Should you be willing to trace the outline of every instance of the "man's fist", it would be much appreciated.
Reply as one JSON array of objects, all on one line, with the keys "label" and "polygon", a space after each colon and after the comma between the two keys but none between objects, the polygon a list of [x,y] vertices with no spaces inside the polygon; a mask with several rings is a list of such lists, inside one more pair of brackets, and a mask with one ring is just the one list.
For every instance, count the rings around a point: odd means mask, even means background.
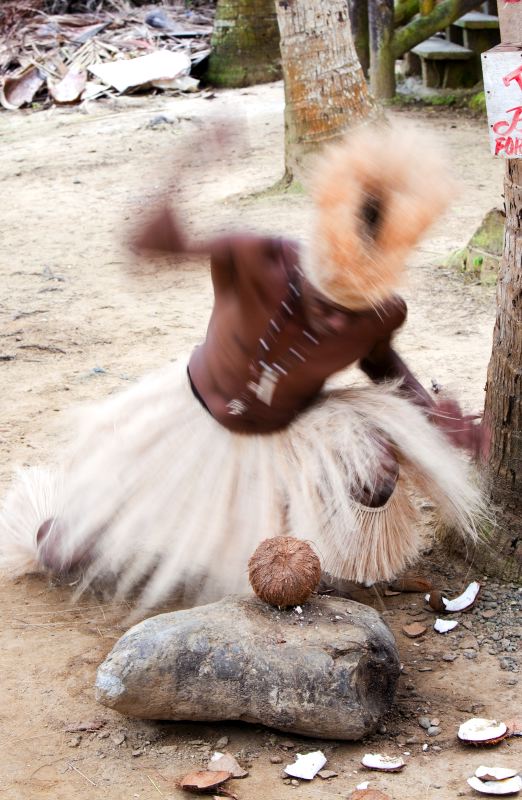
[{"label": "man's fist", "polygon": [[490,432],[479,414],[469,415],[464,415],[460,407],[456,401],[449,399],[439,402],[430,409],[430,418],[448,437],[454,445],[466,450],[475,458],[485,459],[489,453],[490,441]]}]

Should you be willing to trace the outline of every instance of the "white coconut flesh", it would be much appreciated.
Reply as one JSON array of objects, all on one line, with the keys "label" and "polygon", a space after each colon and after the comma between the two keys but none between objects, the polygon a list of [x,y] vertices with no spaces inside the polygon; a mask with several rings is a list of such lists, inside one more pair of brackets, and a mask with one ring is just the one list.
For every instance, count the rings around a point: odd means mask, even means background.
[{"label": "white coconut flesh", "polygon": [[448,612],[457,612],[466,610],[474,604],[480,590],[480,585],[477,581],[473,581],[462,594],[452,600],[443,599],[445,606],[445,610]]},{"label": "white coconut flesh", "polygon": [[380,754],[365,754],[362,760],[362,765],[369,769],[385,771],[400,771],[405,765],[404,761],[401,757],[388,756]]},{"label": "white coconut flesh", "polygon": [[467,782],[473,789],[483,794],[496,795],[508,795],[517,794],[522,788],[522,779],[518,776],[503,780],[483,781],[474,776],[468,779]]},{"label": "white coconut flesh", "polygon": [[518,771],[515,769],[492,767],[479,766],[475,772],[475,776],[483,781],[500,781],[512,778],[518,776]]},{"label": "white coconut flesh", "polygon": [[442,634],[446,633],[452,630],[459,624],[457,620],[444,620],[437,618],[433,626],[435,631]]},{"label": "white coconut flesh", "polygon": [[458,732],[458,738],[464,742],[477,743],[485,743],[499,739],[505,736],[507,732],[507,727],[504,723],[494,720],[478,718],[473,718],[460,725]]},{"label": "white coconut flesh", "polygon": [[[462,594],[451,600],[442,596],[441,599],[444,608],[439,610],[443,610],[449,613],[464,611],[473,606],[479,593],[481,587],[477,581],[473,581]],[[426,602],[431,605],[430,600],[431,596],[428,592],[425,596]]]}]

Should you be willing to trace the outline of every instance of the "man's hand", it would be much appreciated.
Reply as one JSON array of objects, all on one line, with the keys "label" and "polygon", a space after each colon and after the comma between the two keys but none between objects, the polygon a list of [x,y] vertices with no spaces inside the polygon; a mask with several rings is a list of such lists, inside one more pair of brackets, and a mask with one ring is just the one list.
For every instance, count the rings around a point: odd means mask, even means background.
[{"label": "man's hand", "polygon": [[489,451],[491,437],[490,432],[479,414],[465,415],[456,401],[448,399],[435,404],[429,411],[430,420],[441,429],[454,445],[465,450],[475,458],[487,458]]}]

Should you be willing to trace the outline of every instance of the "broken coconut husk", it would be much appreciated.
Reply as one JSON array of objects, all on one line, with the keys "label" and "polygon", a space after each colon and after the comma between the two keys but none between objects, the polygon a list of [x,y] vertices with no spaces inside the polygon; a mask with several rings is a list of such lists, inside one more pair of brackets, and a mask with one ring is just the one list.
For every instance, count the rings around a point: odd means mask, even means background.
[{"label": "broken coconut husk", "polygon": [[400,577],[393,581],[389,586],[391,590],[406,593],[427,592],[431,590],[433,586],[432,581],[423,575],[413,572],[406,572]]},{"label": "broken coconut husk", "polygon": [[507,726],[502,722],[495,720],[479,718],[473,718],[461,724],[458,731],[458,738],[465,743],[475,745],[493,745],[505,738],[508,732]]},{"label": "broken coconut husk", "polygon": [[47,83],[50,94],[55,101],[60,104],[65,104],[77,102],[80,100],[87,84],[87,73],[83,70],[79,70],[75,67],[71,67],[59,81],[55,81],[50,77],[47,78]]},{"label": "broken coconut husk", "polygon": [[321,577],[321,566],[319,558],[308,543],[290,536],[277,536],[261,542],[248,562],[250,584],[258,597],[271,605],[279,607],[297,606],[305,602],[317,587]]},{"label": "broken coconut husk", "polygon": [[16,110],[27,104],[31,103],[38,92],[44,84],[45,78],[41,71],[36,66],[29,66],[17,75],[13,77],[6,77],[0,90],[0,102],[3,107],[8,110]]},{"label": "broken coconut husk", "polygon": [[390,772],[397,772],[403,769],[405,765],[404,761],[401,757],[389,756],[381,754],[365,754],[361,761],[362,765],[369,769]]},{"label": "broken coconut husk", "polygon": [[450,600],[442,596],[440,592],[436,590],[426,595],[425,599],[432,608],[437,611],[449,613],[453,613],[466,611],[473,606],[480,592],[481,585],[476,581],[473,581],[465,590],[465,591],[455,598]]},{"label": "broken coconut husk", "polygon": [[504,780],[484,781],[475,776],[467,779],[467,782],[474,790],[484,794],[493,795],[509,795],[518,793],[522,788],[522,779],[518,776]]},{"label": "broken coconut husk", "polygon": [[479,766],[475,772],[475,776],[483,781],[500,781],[515,777],[518,775],[518,770],[514,769],[498,767],[491,767]]},{"label": "broken coconut husk", "polygon": [[223,771],[216,772],[214,771],[203,770],[189,773],[180,780],[179,785],[181,789],[192,792],[211,792],[217,789],[224,783],[231,778],[231,773]]},{"label": "broken coconut husk", "polygon": [[445,620],[437,618],[433,626],[435,631],[441,634],[444,634],[456,628],[459,624],[457,620]]}]

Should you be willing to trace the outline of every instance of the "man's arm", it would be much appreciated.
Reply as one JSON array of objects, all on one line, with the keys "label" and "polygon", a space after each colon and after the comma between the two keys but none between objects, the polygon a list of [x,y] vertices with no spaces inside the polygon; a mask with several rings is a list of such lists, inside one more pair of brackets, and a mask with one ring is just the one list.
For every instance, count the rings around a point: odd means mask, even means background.
[{"label": "man's arm", "polygon": [[428,410],[434,408],[434,402],[428,393],[415,377],[391,345],[391,336],[377,344],[366,358],[362,359],[359,365],[362,370],[373,382],[378,383],[388,380],[401,380],[400,391],[404,392],[413,402]]},{"label": "man's arm", "polygon": [[380,341],[367,357],[360,362],[360,367],[371,380],[377,383],[387,380],[402,379],[400,389],[410,400],[424,409],[431,422],[441,429],[455,446],[465,449],[475,457],[486,456],[489,445],[489,433],[481,422],[479,415],[464,415],[456,401],[448,399],[435,403],[391,345],[391,338],[385,341]]},{"label": "man's arm", "polygon": [[134,252],[151,256],[171,255],[206,256],[210,257],[213,280],[220,283],[228,282],[232,279],[234,266],[234,236],[223,236],[200,242],[189,240],[182,228],[178,218],[168,205],[164,205],[156,208],[152,213],[148,220],[131,239],[131,248]]}]

